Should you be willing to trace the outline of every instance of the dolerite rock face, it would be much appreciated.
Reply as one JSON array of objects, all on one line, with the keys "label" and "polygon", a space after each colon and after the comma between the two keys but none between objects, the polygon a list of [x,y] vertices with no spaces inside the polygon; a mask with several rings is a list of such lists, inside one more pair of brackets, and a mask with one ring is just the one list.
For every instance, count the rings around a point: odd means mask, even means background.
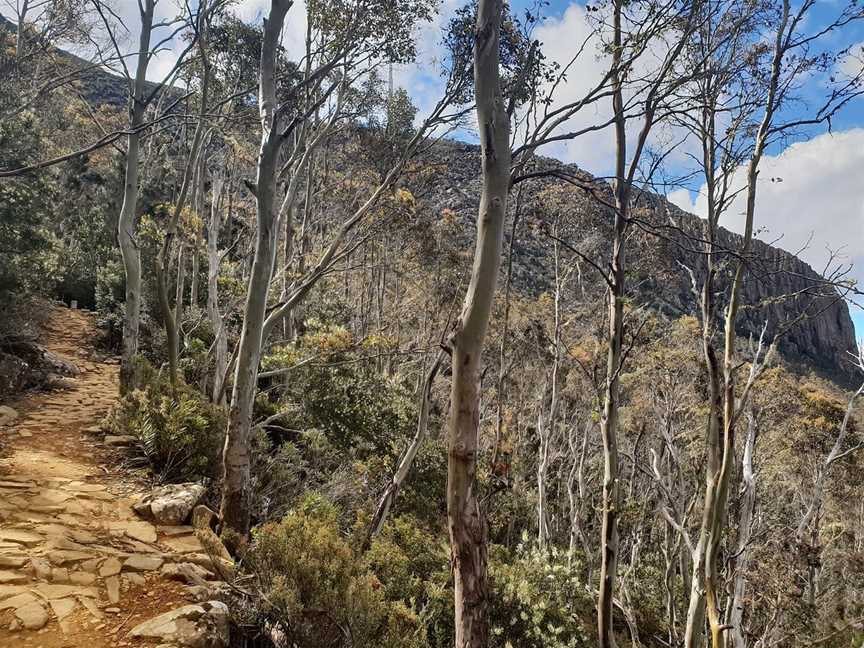
[{"label": "dolerite rock face", "polygon": [[[855,331],[846,305],[833,288],[825,286],[818,273],[794,255],[755,239],[742,292],[742,307],[735,327],[739,337],[758,337],[767,320],[769,336],[783,329],[778,346],[784,357],[847,385],[854,379],[847,352],[855,349]],[[534,169],[563,169],[570,180],[546,177],[518,184],[511,193],[511,206],[520,203],[520,220],[514,248],[513,279],[515,290],[534,296],[553,288],[551,227],[556,224],[558,236],[605,268],[610,255],[612,214],[596,197],[611,201],[610,186],[573,166],[539,158]],[[706,271],[704,248],[705,221],[685,212],[655,194],[642,193],[635,200],[634,211],[637,221],[630,229],[627,251],[628,291],[635,300],[671,317],[697,314],[698,305],[690,272],[700,287]],[[424,152],[419,166],[430,165],[436,173],[406,181],[408,187],[418,199],[419,212],[438,219],[446,212],[454,214],[457,245],[465,250],[473,250],[480,191],[480,155],[478,146],[444,141]],[[725,294],[734,270],[734,256],[720,254],[717,260],[718,314],[723,314]],[[585,293],[565,295],[563,299],[591,299],[599,304],[604,300],[603,282],[583,263]],[[721,228],[718,244],[726,250],[739,250],[742,237]]]}]

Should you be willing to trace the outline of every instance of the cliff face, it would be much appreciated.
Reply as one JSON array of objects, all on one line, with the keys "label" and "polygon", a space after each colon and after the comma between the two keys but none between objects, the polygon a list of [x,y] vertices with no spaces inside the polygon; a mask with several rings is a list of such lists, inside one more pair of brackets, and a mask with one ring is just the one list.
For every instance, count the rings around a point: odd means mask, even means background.
[{"label": "cliff face", "polygon": [[[758,338],[767,320],[769,334],[781,333],[778,348],[787,360],[846,384],[853,378],[848,352],[855,349],[855,331],[846,305],[833,288],[823,286],[820,275],[794,255],[756,240],[742,291],[742,308],[735,328],[739,336]],[[638,223],[631,228],[627,252],[629,292],[634,300],[672,317],[697,314],[698,303],[690,273],[700,288],[706,271],[704,248],[704,221],[654,195],[644,194],[636,201]],[[534,295],[552,288],[551,230],[556,225],[559,237],[604,267],[608,264],[612,214],[585,190],[560,179],[541,179],[518,184],[511,195],[511,214],[518,201],[520,216],[513,261],[515,289]],[[446,141],[426,152],[420,166],[432,165],[435,170],[430,180],[406,183],[433,218],[448,209],[457,215],[463,245],[470,246],[473,241],[480,189],[478,147]],[[720,255],[717,282],[718,313],[725,309],[724,297],[734,266],[732,255]],[[583,284],[589,288],[577,298],[603,302],[602,283],[593,269],[582,263]],[[608,186],[572,166],[567,171],[579,177],[581,186],[591,185],[594,194],[609,197]],[[738,250],[741,236],[721,229],[719,245],[726,250]],[[554,163],[540,160],[540,166]],[[569,299],[577,299],[575,289]]]}]

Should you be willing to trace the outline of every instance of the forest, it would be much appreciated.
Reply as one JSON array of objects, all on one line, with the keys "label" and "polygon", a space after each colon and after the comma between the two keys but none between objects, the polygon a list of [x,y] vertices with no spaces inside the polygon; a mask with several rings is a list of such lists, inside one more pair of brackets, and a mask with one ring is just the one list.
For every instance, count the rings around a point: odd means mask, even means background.
[{"label": "forest", "polygon": [[[208,598],[228,605],[231,641],[199,645],[259,648],[805,648],[853,648],[864,643],[864,352],[851,319],[860,296],[853,265],[836,250],[819,269],[764,229],[764,185],[782,183],[763,164],[790,143],[809,141],[864,110],[864,5],[848,0],[603,0],[573,3],[588,28],[552,54],[538,33],[552,7],[546,2],[403,0],[8,0],[0,8],[0,401],[64,389],[37,344],[48,313],[58,303],[93,315],[99,332],[93,351],[119,360],[114,403],[98,423],[102,435],[133,440],[116,455],[117,466],[154,487],[196,483],[212,516],[207,538],[232,567]],[[668,197],[682,187],[698,195],[705,212],[689,214]],[[604,172],[580,163],[601,140],[612,153]],[[424,83],[402,87],[410,66],[422,68]],[[0,433],[0,455],[15,445]],[[440,55],[425,57],[430,38]]]}]

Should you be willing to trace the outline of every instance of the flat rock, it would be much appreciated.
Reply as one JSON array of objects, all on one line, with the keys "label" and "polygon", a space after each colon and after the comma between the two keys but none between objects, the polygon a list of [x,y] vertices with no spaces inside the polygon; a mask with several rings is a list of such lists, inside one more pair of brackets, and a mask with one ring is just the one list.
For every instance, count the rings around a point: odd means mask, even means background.
[{"label": "flat rock", "polygon": [[56,583],[65,583],[69,581],[69,570],[66,568],[53,568],[52,573],[51,580]]},{"label": "flat rock", "polygon": [[7,480],[0,480],[0,488],[9,489],[22,489],[26,490],[28,489],[35,488],[36,484],[32,482],[22,482]]},{"label": "flat rock", "polygon": [[135,540],[147,543],[152,543],[157,541],[157,534],[154,526],[146,522],[138,521],[129,521],[118,525],[126,535]]},{"label": "flat rock", "polygon": [[71,493],[55,489],[44,489],[39,492],[39,494],[31,500],[31,504],[42,505],[58,505],[71,499],[75,496]]},{"label": "flat rock", "polygon": [[28,561],[27,556],[6,554],[0,554],[0,567],[20,568]]},{"label": "flat rock", "polygon": [[99,575],[102,577],[109,577],[120,573],[122,566],[121,562],[115,557],[111,557],[104,561],[99,569]]},{"label": "flat rock", "polygon": [[70,574],[69,579],[70,582],[76,584],[86,586],[91,585],[96,581],[96,577],[94,574],[82,571],[77,571]]},{"label": "flat rock", "polygon": [[75,585],[51,584],[40,583],[31,588],[48,600],[63,598],[74,596],[92,598],[98,598],[98,591],[94,588]]},{"label": "flat rock", "polygon": [[161,543],[171,548],[171,550],[177,553],[200,553],[204,551],[204,548],[198,538],[194,536],[184,536],[180,537],[170,537],[163,540]]},{"label": "flat rock", "polygon": [[47,553],[46,556],[54,565],[63,565],[69,563],[78,562],[94,558],[93,554],[80,551],[68,550],[55,550]]},{"label": "flat rock", "polygon": [[129,633],[130,637],[160,641],[166,644],[186,648],[226,648],[229,642],[228,621],[228,610],[224,603],[217,601],[210,601],[197,605],[188,605],[165,613],[136,626]]},{"label": "flat rock", "polygon": [[62,505],[32,505],[28,506],[29,510],[37,513],[50,514],[56,514],[64,512],[66,510],[66,506]]},{"label": "flat rock", "polygon": [[105,585],[109,603],[114,604],[118,603],[120,598],[120,583],[117,576],[112,576],[105,579]]},{"label": "flat rock", "polygon": [[0,610],[11,609],[16,609],[37,601],[37,598],[31,593],[25,591],[0,601]]},{"label": "flat rock", "polygon": [[164,561],[160,556],[137,554],[132,554],[123,564],[123,568],[132,571],[153,571],[160,568]]},{"label": "flat rock", "polygon": [[185,483],[183,484],[172,484],[158,487],[140,499],[133,507],[138,514],[146,518],[154,520],[158,525],[175,526],[183,524],[188,518],[194,507],[199,504],[205,493],[206,489],[202,485],[194,483]]},{"label": "flat rock", "polygon": [[23,583],[28,581],[27,575],[16,572],[4,570],[0,570],[0,584],[8,584]]},{"label": "flat rock", "polygon": [[28,590],[25,587],[16,585],[0,585],[0,601],[4,600],[12,596],[24,593]]},{"label": "flat rock", "polygon": [[0,540],[5,540],[28,546],[33,546],[42,542],[43,540],[42,536],[28,531],[17,529],[4,529],[0,528]]},{"label": "flat rock", "polygon": [[78,596],[77,599],[79,603],[86,608],[93,618],[97,620],[100,620],[104,618],[102,612],[96,603],[91,599],[87,597],[82,596]]},{"label": "flat rock", "polygon": [[79,567],[86,572],[93,574],[97,573],[99,568],[100,560],[99,558],[93,558],[80,563]]},{"label": "flat rock", "polygon": [[65,598],[48,601],[56,618],[61,621],[73,611],[76,606],[76,602],[74,598]]},{"label": "flat rock", "polygon": [[102,484],[96,484],[78,481],[73,481],[65,484],[63,488],[65,489],[83,493],[103,491],[106,491],[106,486]]},{"label": "flat rock", "polygon": [[16,609],[15,614],[16,618],[20,621],[25,628],[31,630],[38,630],[44,627],[48,621],[48,613],[41,603],[34,601]]}]

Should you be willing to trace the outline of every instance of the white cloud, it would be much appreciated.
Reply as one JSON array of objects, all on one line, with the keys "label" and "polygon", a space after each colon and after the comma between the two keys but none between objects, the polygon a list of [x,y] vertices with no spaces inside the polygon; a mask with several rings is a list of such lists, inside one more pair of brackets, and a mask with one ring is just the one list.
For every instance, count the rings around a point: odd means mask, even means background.
[{"label": "white cloud", "polygon": [[[563,67],[569,64],[576,51],[585,43],[584,51],[567,71],[566,82],[560,85],[554,96],[554,105],[559,106],[580,100],[598,84],[608,68],[608,59],[600,54],[598,38],[589,22],[586,9],[573,2],[559,18],[548,18],[536,29],[535,36],[542,44],[542,51],[549,61],[557,63]],[[574,162],[595,173],[605,172],[614,158],[614,143],[609,130],[589,133],[576,139],[544,147],[539,153],[569,162]],[[578,130],[607,120],[611,114],[610,99],[602,100],[584,109],[559,130]]]},{"label": "white cloud", "polygon": [[864,63],[864,42],[860,42],[850,46],[848,54],[838,63],[838,70],[840,74],[848,78],[854,78],[861,74]]},{"label": "white cloud", "polygon": [[[861,182],[861,170],[864,166],[864,128],[855,128],[846,131],[820,135],[808,141],[793,144],[778,155],[765,157],[760,167],[754,225],[759,231],[758,238],[794,253],[807,246],[799,256],[819,272],[830,259],[831,250],[842,253],[844,262],[857,264],[852,275],[864,283],[864,186]],[[706,212],[706,199],[701,191],[694,201],[685,189],[668,195],[670,200],[682,208],[704,217]],[[744,196],[740,193],[720,224],[726,228],[741,233],[744,225]],[[746,171],[742,168],[736,173],[735,186],[743,186]]]}]

